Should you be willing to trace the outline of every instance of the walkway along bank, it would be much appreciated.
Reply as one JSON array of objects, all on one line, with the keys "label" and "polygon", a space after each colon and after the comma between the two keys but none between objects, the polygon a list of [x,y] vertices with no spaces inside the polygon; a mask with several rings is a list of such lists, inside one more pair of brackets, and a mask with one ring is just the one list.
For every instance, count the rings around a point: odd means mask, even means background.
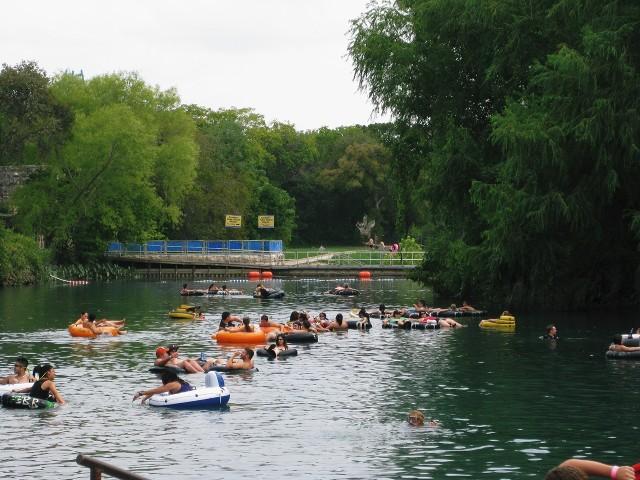
[{"label": "walkway along bank", "polygon": [[422,262],[424,252],[402,252],[372,251],[368,249],[331,252],[322,250],[296,251],[285,252],[280,240],[186,240],[184,241],[155,241],[142,244],[132,244],[112,243],[105,254],[108,259],[119,264],[135,267],[140,276],[151,278],[185,278],[246,277],[249,271],[270,271],[279,276],[299,276],[303,275],[322,276],[349,275],[357,276],[359,271],[367,270],[378,276],[405,276]]}]

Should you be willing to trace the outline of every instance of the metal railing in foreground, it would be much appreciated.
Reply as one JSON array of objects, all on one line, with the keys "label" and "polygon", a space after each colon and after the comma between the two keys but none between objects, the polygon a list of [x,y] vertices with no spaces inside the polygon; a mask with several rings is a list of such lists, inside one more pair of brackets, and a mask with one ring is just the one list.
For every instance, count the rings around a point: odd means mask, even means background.
[{"label": "metal railing in foreground", "polygon": [[87,467],[90,469],[90,480],[102,480],[102,473],[122,480],[149,480],[148,478],[109,464],[105,462],[79,453],[75,460],[79,465]]}]

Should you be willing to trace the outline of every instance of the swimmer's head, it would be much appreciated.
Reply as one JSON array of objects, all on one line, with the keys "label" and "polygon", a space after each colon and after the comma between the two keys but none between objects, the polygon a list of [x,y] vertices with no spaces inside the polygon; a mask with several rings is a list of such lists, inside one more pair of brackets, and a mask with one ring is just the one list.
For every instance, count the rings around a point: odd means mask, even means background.
[{"label": "swimmer's head", "polygon": [[413,410],[408,414],[407,419],[408,423],[413,426],[420,426],[424,425],[424,422],[425,418],[423,413],[418,410]]}]

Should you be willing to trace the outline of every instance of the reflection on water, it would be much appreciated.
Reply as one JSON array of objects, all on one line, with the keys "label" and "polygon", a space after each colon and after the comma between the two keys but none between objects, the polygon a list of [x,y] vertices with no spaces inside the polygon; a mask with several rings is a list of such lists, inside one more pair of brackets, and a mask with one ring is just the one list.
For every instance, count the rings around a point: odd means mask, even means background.
[{"label": "reflection on water", "polygon": [[[83,287],[36,287],[0,291],[0,361],[8,374],[15,356],[22,353],[35,362],[51,361],[57,366],[59,387],[69,404],[59,409],[33,412],[0,409],[4,442],[0,472],[3,478],[88,478],[88,471],[74,463],[77,453],[90,454],[153,478],[215,479],[252,478],[258,475],[314,478],[445,478],[449,476],[492,479],[541,478],[546,470],[569,456],[586,456],[621,465],[637,461],[635,422],[628,421],[637,410],[635,385],[640,371],[640,362],[605,361],[604,354],[610,335],[632,327],[628,318],[579,315],[522,315],[515,334],[480,330],[475,319],[461,320],[469,327],[454,331],[393,331],[380,329],[378,319],[369,333],[323,334],[318,344],[299,346],[299,357],[273,361],[256,357],[257,372],[225,376],[232,400],[224,411],[175,411],[142,407],[130,401],[135,390],[160,384],[157,377],[147,372],[159,344],[178,343],[183,354],[225,356],[230,350],[219,348],[210,338],[223,310],[255,318],[264,313],[278,320],[286,320],[293,309],[349,314],[350,309],[362,304],[372,307],[382,302],[391,307],[412,304],[416,299],[433,297],[413,282],[398,280],[351,281],[363,294],[356,298],[322,296],[336,281],[290,280],[272,282],[287,293],[283,300],[259,300],[247,297],[190,298],[208,313],[204,321],[171,321],[166,313],[184,300],[177,295],[179,282],[121,282]],[[70,338],[65,328],[85,308],[111,318],[127,318],[129,335],[91,340]],[[410,428],[404,421],[407,412],[416,407],[440,421],[441,427]],[[562,339],[554,345],[538,339],[548,322],[556,322]],[[255,283],[230,281],[231,286],[249,291]],[[203,375],[190,375],[187,380],[196,385],[203,383]]]}]

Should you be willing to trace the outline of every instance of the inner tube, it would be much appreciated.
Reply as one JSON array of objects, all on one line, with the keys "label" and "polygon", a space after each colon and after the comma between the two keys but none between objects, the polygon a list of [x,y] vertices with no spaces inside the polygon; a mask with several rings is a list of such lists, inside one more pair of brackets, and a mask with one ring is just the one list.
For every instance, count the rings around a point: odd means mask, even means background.
[{"label": "inner tube", "polygon": [[620,352],[608,350],[605,355],[607,359],[619,359],[636,360],[640,359],[640,351],[626,352]]},{"label": "inner tube", "polygon": [[250,345],[266,344],[266,332],[257,329],[253,332],[236,332],[220,331],[212,335],[212,338],[215,339],[218,344],[227,344]]},{"label": "inner tube", "polygon": [[3,393],[10,392],[13,390],[21,390],[32,387],[34,383],[21,383],[17,384],[6,384],[0,385],[0,393]]},{"label": "inner tube", "polygon": [[286,332],[282,334],[286,340],[287,343],[299,344],[308,343],[314,343],[318,342],[318,334],[311,332]]},{"label": "inner tube", "polygon": [[3,407],[17,409],[47,409],[56,407],[56,402],[33,397],[26,394],[4,393],[1,398],[1,403]]},{"label": "inner tube", "polygon": [[221,372],[232,373],[251,372],[258,371],[258,369],[257,368],[247,369],[231,367],[227,367],[226,365],[216,365],[212,367],[211,366],[210,371]]},{"label": "inner tube", "polygon": [[429,330],[440,329],[440,326],[438,321],[434,320],[428,320],[430,321],[414,323],[411,324],[411,328],[417,330]]},{"label": "inner tube", "polygon": [[[347,323],[349,329],[363,329],[363,327],[358,325],[360,324],[359,320],[349,320],[345,323]],[[369,321],[368,323],[364,325],[364,329],[368,330],[373,327]]]},{"label": "inner tube", "polygon": [[260,294],[256,294],[254,293],[253,297],[256,298],[260,298],[279,299],[284,297],[285,293],[283,290],[271,289],[264,289]]},{"label": "inner tube", "polygon": [[331,295],[346,296],[355,296],[360,294],[361,293],[357,290],[352,288],[347,288],[349,289],[331,290],[327,292],[327,293]]},{"label": "inner tube", "polygon": [[[290,348],[280,352],[277,356],[278,358],[281,358],[293,356],[297,356],[298,352],[296,348]],[[257,350],[256,353],[259,356],[264,357],[275,358],[276,356],[273,351],[263,348]]]},{"label": "inner tube", "polygon": [[203,296],[207,294],[207,290],[188,290],[186,291],[180,291],[180,295],[183,296]]},{"label": "inner tube", "polygon": [[514,330],[516,325],[515,322],[501,321],[494,319],[488,320],[481,320],[479,324],[481,328],[499,329],[506,330]]},{"label": "inner tube", "polygon": [[[95,338],[96,336],[92,331],[87,328],[73,324],[68,326],[68,330],[71,336],[74,337]],[[105,334],[113,336],[121,335],[117,327],[97,327],[101,330],[101,334]]]},{"label": "inner tube", "polygon": [[149,401],[149,405],[155,407],[161,407],[177,409],[212,408],[222,407],[226,405],[230,398],[229,390],[225,387],[223,381],[222,386],[202,387],[195,388],[189,391],[173,394],[165,393],[152,395]]},{"label": "inner tube", "polygon": [[194,312],[185,312],[174,310],[168,314],[170,318],[177,319],[203,320],[205,318],[203,314]]}]

